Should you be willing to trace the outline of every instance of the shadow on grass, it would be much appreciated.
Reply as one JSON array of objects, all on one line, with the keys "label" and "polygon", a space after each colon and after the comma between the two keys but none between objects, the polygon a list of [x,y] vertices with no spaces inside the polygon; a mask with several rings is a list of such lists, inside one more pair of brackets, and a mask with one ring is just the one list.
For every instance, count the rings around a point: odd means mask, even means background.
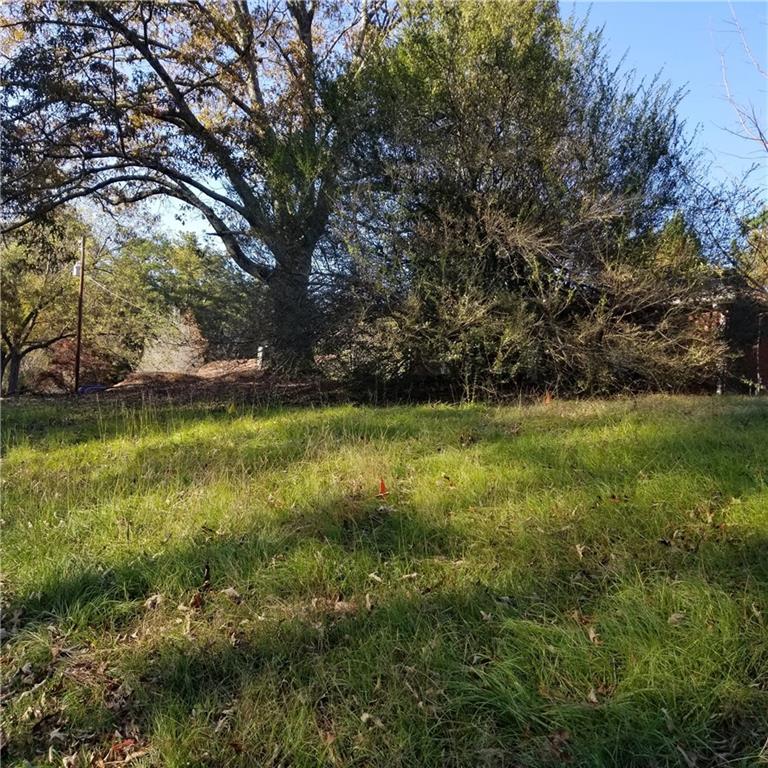
[{"label": "shadow on grass", "polygon": [[[128,646],[118,665],[132,695],[122,711],[103,710],[96,701],[70,727],[111,719],[104,733],[135,721],[163,765],[287,765],[476,766],[563,765],[616,766],[752,764],[764,740],[768,683],[765,672],[764,621],[748,612],[750,605],[768,608],[764,593],[745,584],[734,599],[694,571],[655,572],[623,586],[606,579],[590,586],[590,600],[584,601],[584,585],[564,582],[559,569],[551,577],[543,566],[536,571],[537,599],[526,589],[502,594],[488,585],[447,583],[426,579],[377,595],[367,608],[360,590],[277,589],[283,600],[275,612],[244,589],[244,603],[222,613],[223,596],[211,592],[184,632],[170,621],[163,632]],[[579,616],[551,615],[554,604],[579,606]],[[21,742],[11,749],[30,758],[34,745]],[[667,618],[682,606],[686,617],[678,627]],[[333,609],[337,598],[356,607],[340,613]],[[594,621],[601,638],[592,643],[588,631]]]},{"label": "shadow on grass", "polygon": [[[768,732],[768,652],[765,641],[768,606],[768,537],[718,516],[729,497],[764,493],[764,445],[753,444],[766,432],[765,410],[756,419],[717,413],[648,437],[624,435],[581,455],[555,443],[525,442],[493,428],[475,447],[484,462],[520,461],[544,470],[551,489],[566,488],[581,474],[608,491],[630,489],[638,472],[663,472],[669,456],[692,478],[706,478],[719,495],[715,507],[685,518],[656,516],[627,527],[621,520],[631,510],[621,498],[595,507],[605,526],[586,518],[515,533],[522,556],[511,563],[497,562],[483,574],[463,572],[461,562],[472,537],[449,516],[439,518],[342,494],[286,515],[268,527],[222,536],[205,530],[155,556],[139,553],[105,570],[50,580],[36,596],[16,598],[27,630],[50,622],[123,633],[147,617],[143,601],[162,586],[186,601],[200,587],[207,564],[213,584],[186,632],[170,616],[157,635],[128,646],[118,665],[133,692],[122,712],[105,711],[96,701],[81,714],[82,723],[107,717],[110,729],[133,718],[157,751],[159,765],[538,765],[618,766],[752,764]],[[318,417],[336,450],[386,428],[385,439],[433,436],[420,455],[435,456],[434,424],[445,425],[442,439],[455,448],[458,429],[483,430],[486,416],[471,411],[441,414],[438,409],[431,424],[391,426],[376,415]],[[269,461],[285,468],[302,453],[287,440]],[[29,757],[40,744],[19,738],[10,744],[11,755]],[[245,598],[233,609],[217,591],[234,584]],[[741,467],[728,460],[735,440],[750,461]],[[141,470],[130,466],[117,470],[116,481]],[[370,579],[371,571],[387,580],[382,588]],[[339,602],[355,607],[337,612]]]},{"label": "shadow on grass", "polygon": [[[760,749],[768,721],[768,654],[764,642],[768,604],[768,539],[734,530],[727,538],[706,540],[694,551],[657,542],[634,563],[617,564],[598,555],[577,559],[558,532],[535,533],[550,556],[527,566],[528,575],[510,590],[508,573],[469,579],[460,576],[464,541],[449,521],[438,527],[398,511],[383,512],[354,498],[335,498],[325,507],[303,512],[269,530],[194,540],[156,557],[140,558],[109,571],[52,583],[23,605],[28,628],[54,622],[127,635],[151,614],[143,601],[171,576],[180,599],[188,603],[201,584],[207,564],[212,582],[186,630],[174,623],[172,608],[165,624],[124,647],[118,666],[132,693],[124,708],[114,711],[95,701],[69,716],[70,728],[104,722],[103,735],[134,721],[156,750],[161,764],[228,765],[561,765],[716,765],[719,759],[748,765]],[[12,739],[9,754],[29,758],[43,746],[32,738]],[[235,583],[243,602],[235,607],[218,591]],[[383,575],[383,588],[368,579],[368,568]],[[318,552],[329,568],[308,566]],[[587,629],[597,625],[601,639],[592,643]],[[680,627],[668,621],[676,612],[686,617]]]}]

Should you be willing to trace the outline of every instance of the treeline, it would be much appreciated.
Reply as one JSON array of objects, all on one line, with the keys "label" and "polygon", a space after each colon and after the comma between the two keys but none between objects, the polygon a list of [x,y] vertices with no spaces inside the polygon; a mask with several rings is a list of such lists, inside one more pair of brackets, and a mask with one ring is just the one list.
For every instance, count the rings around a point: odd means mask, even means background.
[{"label": "treeline", "polygon": [[2,246],[3,278],[0,289],[3,312],[2,345],[2,380],[5,393],[16,394],[21,388],[41,392],[70,391],[74,383],[74,362],[79,280],[72,269],[79,264],[81,244],[85,238],[85,274],[83,311],[82,380],[83,384],[114,384],[141,363],[147,351],[160,344],[168,359],[187,356],[190,342],[184,332],[190,325],[201,341],[200,354],[211,360],[254,356],[267,331],[264,291],[217,250],[203,247],[193,236],[165,237],[158,233],[139,237],[128,231],[116,231],[114,241],[99,237],[76,211],[64,205],[53,213],[3,236]]},{"label": "treeline", "polygon": [[[379,2],[361,4],[296,2],[172,5],[145,3],[17,4],[13,10],[22,20],[7,67],[6,200],[15,227],[82,195],[118,209],[162,194],[197,210],[218,235],[228,261],[206,250],[208,274],[220,274],[222,285],[185,283],[179,268],[155,263],[139,282],[166,281],[160,293],[175,308],[194,303],[217,317],[221,354],[244,356],[257,340],[268,339],[271,365],[291,372],[320,366],[366,391],[424,391],[472,397],[528,389],[581,393],[697,388],[722,378],[727,358],[727,309],[736,302],[746,311],[740,345],[753,345],[766,298],[766,224],[756,192],[713,186],[677,112],[683,94],[659,80],[643,82],[609,63],[602,36],[562,16],[555,2]],[[136,264],[152,263],[152,253],[137,247]]]}]

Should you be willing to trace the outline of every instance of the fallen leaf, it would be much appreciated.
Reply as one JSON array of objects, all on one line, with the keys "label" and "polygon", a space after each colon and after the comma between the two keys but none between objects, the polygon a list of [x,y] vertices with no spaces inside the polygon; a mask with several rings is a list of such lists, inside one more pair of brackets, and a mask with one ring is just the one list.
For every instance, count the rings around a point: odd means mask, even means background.
[{"label": "fallen leaf", "polygon": [[146,600],[144,604],[147,609],[154,609],[158,607],[165,599],[163,595],[158,593],[151,596]]},{"label": "fallen leaf", "polygon": [[591,688],[587,696],[587,700],[591,703],[596,704],[600,703],[599,702],[596,692],[594,688]]},{"label": "fallen leaf", "polygon": [[587,632],[589,639],[593,644],[598,645],[602,644],[598,633],[593,626],[587,628]]},{"label": "fallen leaf", "polygon": [[241,602],[242,598],[238,591],[234,587],[229,587],[221,590],[221,594],[225,595],[234,602],[237,603]]},{"label": "fallen leaf", "polygon": [[378,583],[382,583],[384,581],[383,580],[377,573],[373,572],[369,574],[368,573],[368,578],[372,579]]},{"label": "fallen leaf", "polygon": [[570,613],[570,617],[575,621],[583,626],[586,626],[590,624],[592,620],[591,616],[583,614],[579,609],[575,609]]},{"label": "fallen leaf", "polygon": [[231,717],[235,710],[233,708],[229,708],[222,711],[221,716],[218,721],[214,729],[214,733],[218,733],[228,727],[230,722]]},{"label": "fallen leaf", "polygon": [[493,620],[493,615],[482,610],[480,611],[482,620],[488,622]]},{"label": "fallen leaf", "polygon": [[136,740],[132,738],[124,738],[112,744],[110,748],[106,759],[114,760],[115,759],[123,756],[123,754],[132,748],[136,744]]},{"label": "fallen leaf", "polygon": [[400,577],[401,580],[412,580],[418,578],[418,573],[414,572],[406,574],[405,574]]},{"label": "fallen leaf", "polygon": [[365,712],[361,716],[361,720],[364,724],[373,723],[377,727],[384,728],[383,722],[379,718],[375,717],[369,713]]},{"label": "fallen leaf", "polygon": [[686,614],[681,612],[675,612],[670,615],[668,622],[671,625],[678,625],[682,623],[686,618]]},{"label": "fallen leaf", "polygon": [[586,549],[586,546],[581,544],[576,544],[575,547],[578,556],[580,560],[583,559],[583,555]]}]

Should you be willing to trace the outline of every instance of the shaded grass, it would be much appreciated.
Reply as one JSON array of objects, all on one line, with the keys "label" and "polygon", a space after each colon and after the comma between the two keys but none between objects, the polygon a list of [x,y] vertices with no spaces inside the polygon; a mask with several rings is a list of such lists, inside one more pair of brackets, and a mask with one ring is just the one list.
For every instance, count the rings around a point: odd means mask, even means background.
[{"label": "shaded grass", "polygon": [[[765,759],[768,721],[768,406],[754,399],[651,398],[516,408],[440,407],[273,409],[191,407],[7,408],[4,414],[3,541],[7,642],[3,657],[9,762],[46,762],[49,755],[105,755],[116,729],[146,751],[133,765],[585,765],[753,765]],[[391,489],[386,501],[375,497],[381,476]],[[220,591],[232,587],[237,601]]]}]

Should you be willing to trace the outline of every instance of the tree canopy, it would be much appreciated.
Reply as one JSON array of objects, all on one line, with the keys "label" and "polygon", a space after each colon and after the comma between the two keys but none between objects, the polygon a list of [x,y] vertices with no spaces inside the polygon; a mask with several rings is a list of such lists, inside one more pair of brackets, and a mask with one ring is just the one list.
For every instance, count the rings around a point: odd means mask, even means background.
[{"label": "tree canopy", "polygon": [[[217,287],[185,279],[183,268],[143,272],[181,305],[189,294],[221,331],[221,354],[232,354],[236,315],[249,315],[254,331],[239,338],[269,337],[274,365],[311,367],[316,351],[357,375],[402,379],[431,371],[461,386],[549,386],[588,391],[701,381],[715,375],[722,348],[692,320],[712,298],[719,267],[752,253],[761,236],[742,227],[748,197],[711,186],[678,112],[682,92],[658,79],[643,82],[608,61],[602,36],[564,17],[555,0],[466,2],[361,0],[355,3],[307,0],[77,3],[11,2],[5,21],[5,198],[11,227],[83,195],[117,209],[162,195],[198,210],[218,237],[230,262],[216,261],[223,278]],[[137,263],[159,252],[148,244],[133,243]],[[173,261],[197,247],[189,243],[165,253]]]},{"label": "tree canopy", "polygon": [[[372,51],[386,36],[396,16],[384,0],[363,3],[291,1],[249,4],[248,0],[185,3],[123,2],[47,2],[13,2],[4,29],[12,53],[2,72],[6,91],[5,137],[6,201],[23,217],[33,208],[43,210],[79,196],[96,194],[112,204],[135,202],[163,194],[200,210],[239,268],[270,285],[274,303],[275,348],[291,365],[308,362],[312,337],[308,291],[314,249],[324,233],[359,126],[356,85]],[[31,171],[43,161],[50,166],[44,174]]]}]

